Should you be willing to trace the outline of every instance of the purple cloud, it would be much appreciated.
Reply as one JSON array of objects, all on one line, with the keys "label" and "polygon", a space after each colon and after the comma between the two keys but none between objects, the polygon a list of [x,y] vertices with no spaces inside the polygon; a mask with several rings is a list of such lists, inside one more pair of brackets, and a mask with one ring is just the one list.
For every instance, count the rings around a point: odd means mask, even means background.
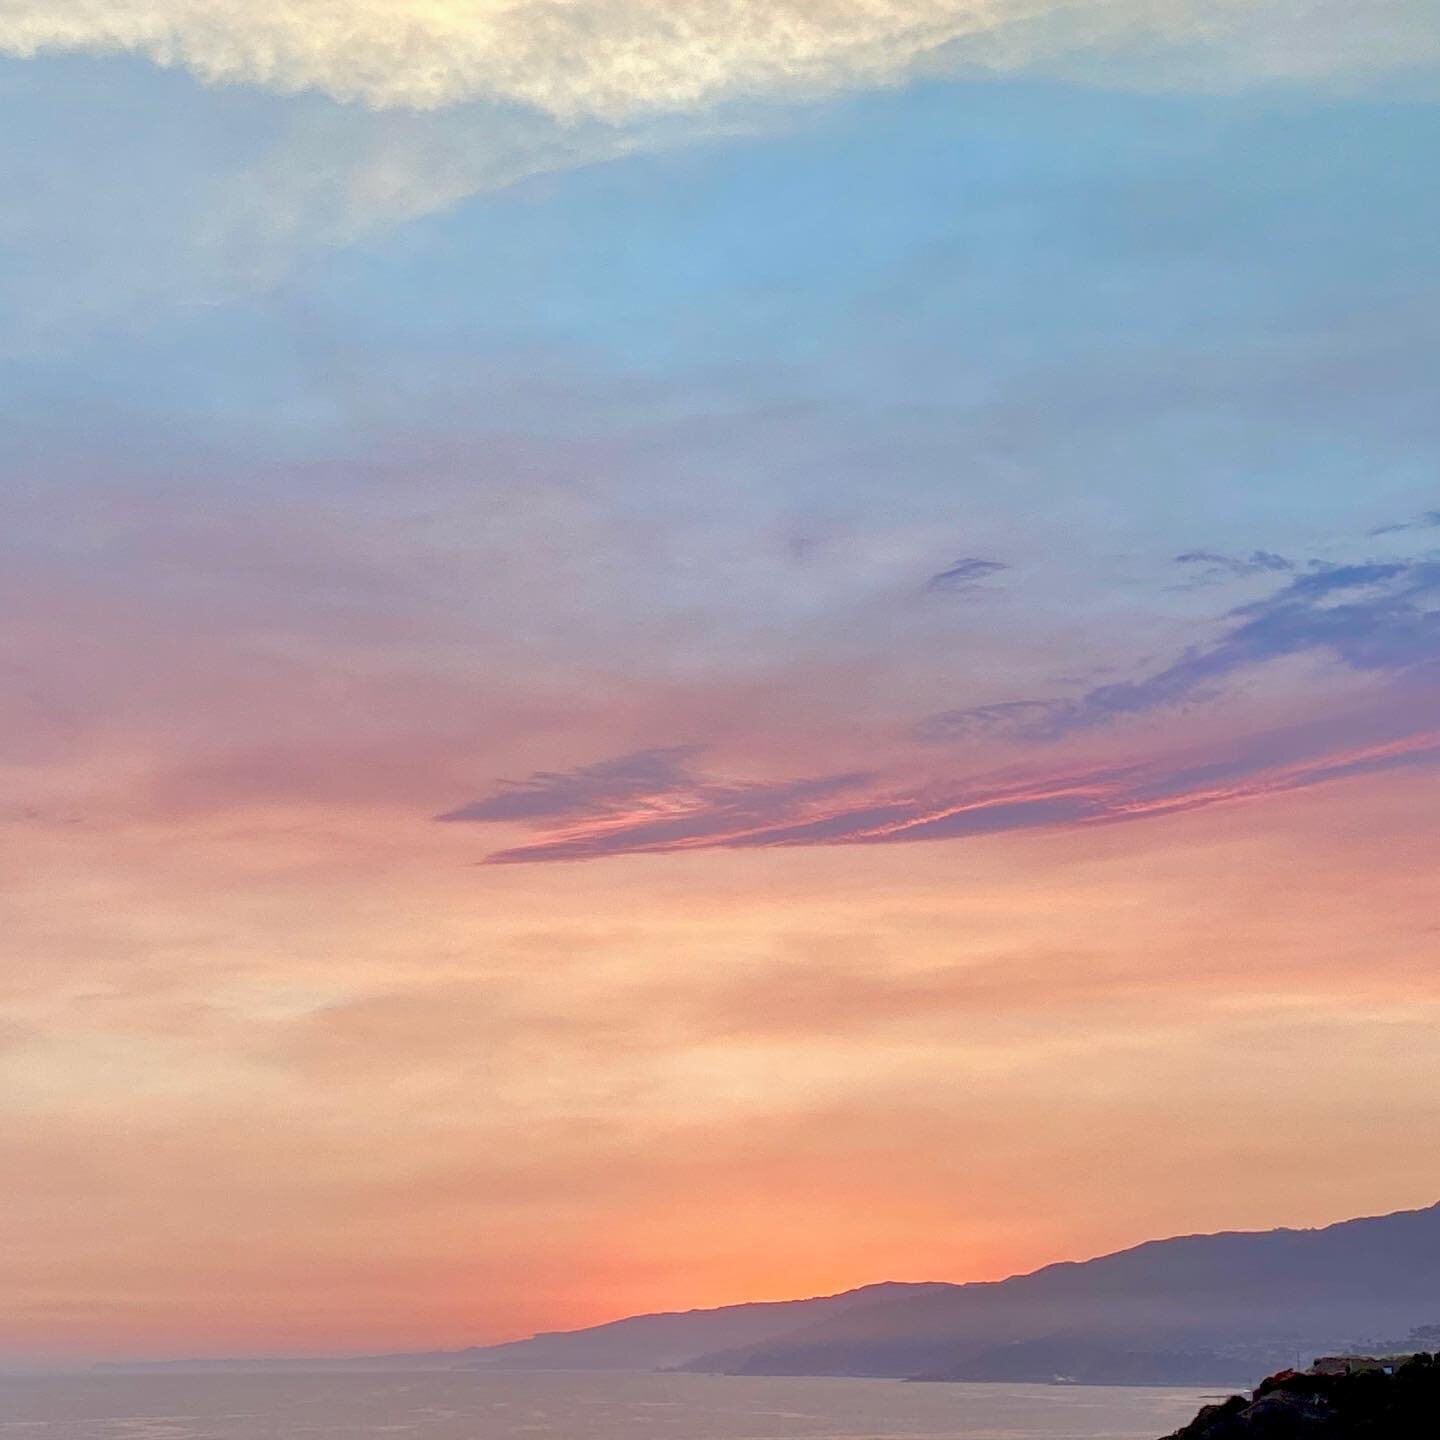
[{"label": "purple cloud", "polygon": [[612,812],[695,784],[687,767],[701,752],[701,747],[684,745],[642,750],[564,772],[538,771],[521,781],[501,781],[496,793],[435,817],[442,822],[492,822],[516,820],[562,820]]},{"label": "purple cloud", "polygon": [[1372,537],[1376,537],[1405,532],[1440,528],[1440,510],[1429,510],[1410,520],[1383,525],[1375,528],[1367,533]]},{"label": "purple cloud", "polygon": [[1003,562],[977,557],[965,557],[957,560],[945,569],[930,577],[925,586],[926,590],[956,593],[967,593],[972,591],[984,580],[996,574],[1007,571],[1010,567]]},{"label": "purple cloud", "polygon": [[1010,831],[1124,822],[1320,785],[1347,776],[1440,762],[1440,730],[1432,722],[1440,689],[1440,562],[1411,561],[1316,567],[1261,600],[1231,610],[1219,639],[1189,647],[1169,664],[1140,679],[1099,686],[1076,698],[1006,702],[938,715],[918,727],[925,739],[987,734],[1048,741],[1122,717],[1196,702],[1245,669],[1313,650],[1327,652],[1353,669],[1381,673],[1391,682],[1370,712],[1262,733],[1213,750],[1128,765],[912,784],[898,789],[866,771],[748,783],[696,774],[697,747],[679,746],[642,751],[565,772],[540,772],[438,818],[449,821],[524,821],[560,824],[541,838],[488,855],[487,864],[525,863],[710,848],[766,848],[967,838]]},{"label": "purple cloud", "polygon": [[1401,561],[1318,567],[1294,578],[1269,597],[1234,609],[1225,617],[1230,627],[1217,641],[1188,648],[1175,661],[1142,678],[1095,687],[1078,697],[1016,701],[945,711],[927,718],[914,729],[918,739],[940,741],[999,734],[1030,741],[1052,740],[1126,717],[1198,702],[1214,695],[1223,683],[1242,671],[1306,652],[1327,652],[1352,669],[1396,672],[1440,659],[1440,561]]},{"label": "purple cloud", "polygon": [[1210,551],[1197,550],[1183,553],[1175,557],[1175,563],[1194,568],[1196,572],[1186,588],[1192,588],[1225,580],[1247,578],[1255,575],[1290,572],[1296,568],[1294,562],[1282,555],[1262,550],[1255,550],[1248,556],[1232,556]]},{"label": "purple cloud", "polygon": [[[541,821],[568,824],[579,837],[623,831],[637,844],[680,848],[690,839],[712,837],[719,833],[744,833],[779,820],[798,821],[840,794],[874,782],[872,773],[858,772],[766,782],[741,782],[696,776],[687,765],[699,752],[697,747],[679,746],[638,752],[565,772],[538,772],[522,782],[504,782],[494,794],[436,817],[441,822]],[[560,859],[568,829],[551,838]]]},{"label": "purple cloud", "polygon": [[1270,731],[1209,752],[1128,766],[1087,768],[1021,777],[986,777],[967,784],[938,784],[846,798],[862,781],[855,775],[737,786],[703,787],[681,814],[667,817],[606,817],[488,855],[485,864],[554,862],[705,849],[781,848],[824,845],[871,845],[974,838],[1009,832],[1131,822],[1310,788],[1347,777],[1440,763],[1440,729],[1408,726],[1385,707],[1368,716]]}]

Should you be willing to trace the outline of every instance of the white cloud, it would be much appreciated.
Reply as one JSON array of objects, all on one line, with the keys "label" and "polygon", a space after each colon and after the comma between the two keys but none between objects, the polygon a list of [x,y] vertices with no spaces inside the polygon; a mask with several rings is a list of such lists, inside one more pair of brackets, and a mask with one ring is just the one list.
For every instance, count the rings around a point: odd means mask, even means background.
[{"label": "white cloud", "polygon": [[191,242],[193,256],[208,272],[262,290],[286,272],[295,254],[320,247],[343,247],[425,215],[440,212],[474,194],[500,190],[532,177],[581,167],[683,142],[689,131],[642,124],[620,127],[588,123],[562,126],[549,118],[490,108],[469,107],[442,113],[368,113],[338,108],[309,110],[294,116],[274,144],[249,166],[228,175]]},{"label": "white cloud", "polygon": [[[773,103],[941,73],[1041,74],[1128,88],[1214,88],[1276,78],[1349,82],[1440,61],[1434,0],[1046,0],[284,0],[0,0],[0,57],[137,55],[208,82],[252,85],[242,110],[218,119],[195,86],[151,86],[133,73],[43,72],[3,93],[11,125],[0,128],[0,166],[16,173],[28,202],[0,217],[0,237],[13,257],[0,281],[0,299],[16,316],[2,349],[49,344],[98,320],[267,291],[308,258],[533,176],[774,125]],[[60,103],[71,119],[61,128],[33,119]],[[115,126],[111,95],[123,96],[125,125]]]},{"label": "white cloud", "polygon": [[[283,5],[244,0],[0,0],[0,52],[22,57],[52,51],[141,54],[216,82],[247,82],[283,91],[312,90],[377,107],[430,109],[477,100],[526,105],[566,121],[586,117],[618,121],[649,113],[688,111],[726,100],[811,93],[895,81],[919,69],[972,64],[1005,72],[1078,63],[1103,71],[1119,53],[1145,66],[1160,52],[1201,52],[1203,69],[1234,79],[1353,73],[1435,58],[1440,48],[1431,0],[1150,0],[291,0]],[[1158,62],[1186,80],[1186,66]]]},{"label": "white cloud", "polygon": [[[0,356],[46,352],[76,343],[96,326],[126,325],[157,313],[267,293],[315,256],[359,244],[462,201],[534,177],[694,142],[698,137],[737,131],[738,123],[706,117],[651,118],[622,126],[593,121],[570,123],[512,107],[470,105],[429,112],[336,105],[318,97],[245,96],[242,107],[226,109],[217,93],[189,83],[151,84],[155,77],[100,66],[54,69],[0,93],[0,167],[25,202],[0,211],[0,309],[6,313]],[[58,111],[68,117],[64,127],[48,123]]]}]

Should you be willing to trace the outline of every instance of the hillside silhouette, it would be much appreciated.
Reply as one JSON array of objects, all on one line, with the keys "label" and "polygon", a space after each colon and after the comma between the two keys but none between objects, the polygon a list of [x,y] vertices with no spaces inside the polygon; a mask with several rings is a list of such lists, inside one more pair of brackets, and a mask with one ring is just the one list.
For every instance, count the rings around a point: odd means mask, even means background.
[{"label": "hillside silhouette", "polygon": [[1048,1380],[1058,1376],[1093,1383],[1233,1384],[1250,1381],[1304,1357],[1382,1337],[1402,1336],[1440,1316],[1440,1205],[1422,1210],[1354,1220],[1319,1229],[1221,1233],[1155,1241],[1086,1262],[1057,1264],[1000,1282],[963,1285],[851,1307],[777,1339],[693,1359],[688,1369],[752,1375],[870,1375],[959,1380]]}]

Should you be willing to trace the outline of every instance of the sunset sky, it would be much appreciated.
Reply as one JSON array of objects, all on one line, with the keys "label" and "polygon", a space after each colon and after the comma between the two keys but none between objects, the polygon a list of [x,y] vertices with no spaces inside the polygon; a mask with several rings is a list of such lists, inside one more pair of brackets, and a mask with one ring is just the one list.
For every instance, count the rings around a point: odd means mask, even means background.
[{"label": "sunset sky", "polygon": [[1440,17],[1434,0],[262,0],[0,0],[0,1365],[102,1357],[387,1350],[481,1343],[643,1311],[823,1293],[881,1279],[987,1279],[1176,1232],[1321,1223],[1440,1200],[1440,404]]}]

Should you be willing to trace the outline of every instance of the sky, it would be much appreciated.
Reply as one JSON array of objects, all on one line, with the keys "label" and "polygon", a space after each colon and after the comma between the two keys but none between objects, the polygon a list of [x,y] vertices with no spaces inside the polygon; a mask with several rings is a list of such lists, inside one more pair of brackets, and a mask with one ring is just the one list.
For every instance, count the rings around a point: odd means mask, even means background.
[{"label": "sky", "polygon": [[1317,1224],[1440,1200],[1440,893],[1440,409],[1439,13],[1426,0],[293,0],[2,0],[0,32],[0,1130],[0,1365],[168,1355],[367,1352],[483,1343],[646,1311],[825,1293],[884,1279],[986,1279],[1180,1232]]}]

